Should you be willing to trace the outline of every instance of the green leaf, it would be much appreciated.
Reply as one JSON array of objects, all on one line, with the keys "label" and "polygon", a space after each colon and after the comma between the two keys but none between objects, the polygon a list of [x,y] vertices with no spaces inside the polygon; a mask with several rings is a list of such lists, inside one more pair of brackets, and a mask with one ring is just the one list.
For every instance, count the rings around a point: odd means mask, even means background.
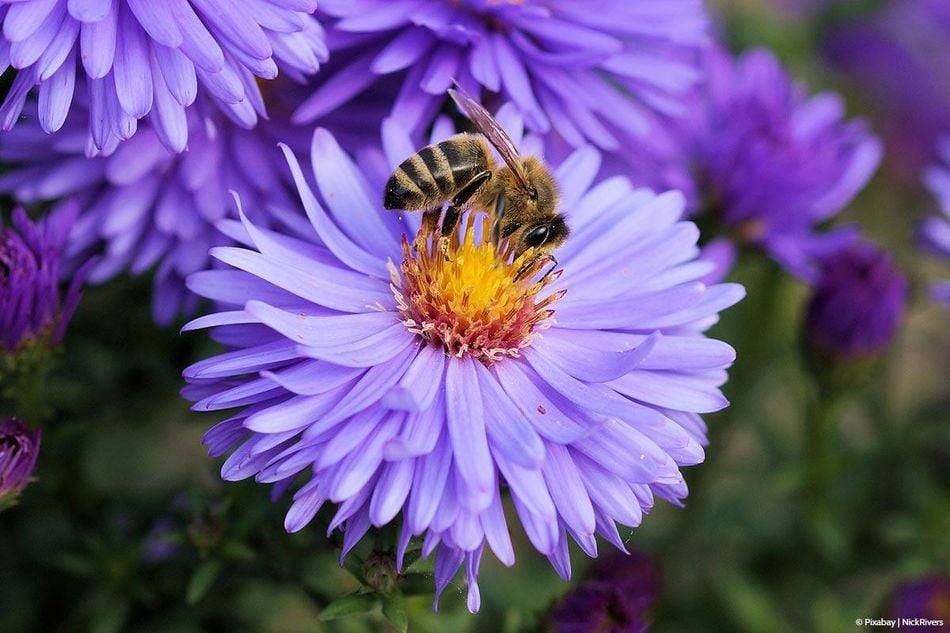
[{"label": "green leaf", "polygon": [[363,560],[352,554],[349,554],[344,561],[344,568],[358,580],[362,584],[366,584],[366,580],[363,568]]},{"label": "green leaf", "polygon": [[123,599],[116,597],[109,597],[102,601],[97,607],[96,611],[90,624],[90,633],[119,633],[124,629],[129,613],[129,606]]},{"label": "green leaf", "polygon": [[766,589],[749,578],[735,574],[728,574],[723,578],[718,590],[739,629],[751,633],[791,633],[795,630],[784,618],[777,604],[773,602]]},{"label": "green leaf", "polygon": [[186,592],[186,601],[188,605],[193,605],[200,601],[206,594],[221,573],[222,567],[220,561],[208,561],[197,568],[189,581]]},{"label": "green leaf", "polygon": [[69,574],[80,577],[91,577],[97,570],[94,561],[82,554],[66,553],[54,558],[51,562],[51,566],[59,569]]},{"label": "green leaf", "polygon": [[405,574],[434,574],[434,557],[430,556],[429,558],[424,559],[418,556],[412,562],[408,562],[409,557],[407,554],[407,561],[404,566]]},{"label": "green leaf", "polygon": [[382,611],[387,620],[392,624],[395,629],[401,633],[406,633],[408,629],[408,613],[406,601],[402,593],[397,590],[391,593],[383,602]]},{"label": "green leaf", "polygon": [[352,595],[343,597],[334,601],[325,607],[321,612],[319,617],[322,621],[326,621],[355,615],[364,614],[374,611],[378,604],[378,596],[371,594],[363,594],[361,595]]},{"label": "green leaf", "polygon": [[229,540],[223,544],[220,551],[228,558],[245,562],[252,562],[255,558],[255,554],[253,549],[245,544],[235,540]]},{"label": "green leaf", "polygon": [[421,548],[415,547],[406,552],[403,559],[403,569],[407,570],[413,566],[421,557]]},{"label": "green leaf", "polygon": [[434,589],[431,576],[416,573],[407,575],[401,577],[399,583],[399,589],[404,595],[413,596],[432,596],[434,593]]}]

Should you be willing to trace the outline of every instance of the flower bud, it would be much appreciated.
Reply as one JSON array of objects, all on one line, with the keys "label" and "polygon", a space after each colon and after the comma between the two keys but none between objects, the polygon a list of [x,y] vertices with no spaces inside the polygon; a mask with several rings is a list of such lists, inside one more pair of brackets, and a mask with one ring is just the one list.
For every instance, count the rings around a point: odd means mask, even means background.
[{"label": "flower bud", "polygon": [[823,258],[819,263],[819,275],[807,307],[805,329],[806,342],[809,350],[819,356],[850,360],[872,356],[883,350],[893,340],[904,313],[907,291],[906,277],[894,267],[889,254],[873,245],[858,242],[847,246]]},{"label": "flower bud", "polygon": [[659,571],[653,560],[642,554],[634,553],[628,556],[617,554],[598,561],[591,570],[588,579],[565,596],[550,614],[551,630],[557,633],[580,633],[590,631],[602,631],[612,633],[642,633],[649,629],[648,611],[657,597],[659,582]]},{"label": "flower bud", "polygon": [[40,430],[32,431],[16,418],[8,418],[0,423],[0,511],[15,504],[22,490],[29,484],[40,448],[41,434]]},{"label": "flower bud", "polygon": [[38,343],[43,347],[53,347],[61,341],[70,318],[79,300],[80,287],[85,276],[86,267],[75,275],[65,297],[61,297],[60,286],[61,265],[67,238],[76,216],[76,206],[67,203],[39,222],[32,222],[22,208],[14,209],[11,227],[0,226],[0,352],[15,355],[29,345]]},{"label": "flower bud", "polygon": [[[930,576],[913,581],[907,582],[898,587],[890,600],[890,613],[894,618],[917,620],[943,620],[944,624],[950,623],[950,576]],[[920,623],[920,630],[942,628],[941,625],[931,625]],[[912,624],[912,630],[917,630]]]}]

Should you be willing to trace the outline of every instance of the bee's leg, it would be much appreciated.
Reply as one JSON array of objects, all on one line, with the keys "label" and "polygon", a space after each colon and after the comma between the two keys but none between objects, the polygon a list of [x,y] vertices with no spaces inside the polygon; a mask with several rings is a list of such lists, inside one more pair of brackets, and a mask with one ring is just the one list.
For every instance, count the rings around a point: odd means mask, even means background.
[{"label": "bee's leg", "polygon": [[441,208],[437,207],[436,208],[423,211],[422,226],[426,233],[430,234],[434,233],[439,224],[439,220],[441,213]]},{"label": "bee's leg", "polygon": [[491,177],[492,173],[486,170],[475,175],[454,197],[451,204],[445,212],[441,227],[441,236],[439,240],[440,249],[444,257],[448,258],[448,241],[459,221],[463,209],[472,197]]},{"label": "bee's leg", "polygon": [[450,207],[446,210],[441,229],[441,233],[444,239],[453,233],[458,223],[462,210],[475,193],[493,176],[491,171],[485,170],[477,174],[467,183],[463,186],[455,196]]},{"label": "bee's leg", "polygon": [[558,260],[552,255],[548,254],[547,256],[552,264],[550,268],[543,274],[539,280],[539,283],[544,281],[551,273],[553,273],[559,264]]},{"label": "bee's leg", "polygon": [[537,283],[543,282],[558,266],[558,261],[552,254],[539,254],[521,266],[521,267],[513,279],[516,281],[520,280],[534,265],[540,258],[545,257],[549,259],[552,263],[552,265],[540,278]]},{"label": "bee's leg", "polygon": [[498,197],[495,203],[495,208],[492,229],[492,240],[494,244],[499,245],[501,238],[501,223],[506,206],[506,197],[503,191]]}]

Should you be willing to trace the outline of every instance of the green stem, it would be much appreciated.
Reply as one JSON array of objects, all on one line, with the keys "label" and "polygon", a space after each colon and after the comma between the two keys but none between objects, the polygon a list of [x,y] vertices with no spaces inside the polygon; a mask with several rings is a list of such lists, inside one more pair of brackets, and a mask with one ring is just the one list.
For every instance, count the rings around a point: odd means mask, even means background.
[{"label": "green stem", "polygon": [[[777,266],[759,259],[760,267],[746,285],[759,290],[742,302],[741,337],[737,342],[738,359],[730,372],[729,384],[742,386],[727,394],[731,401],[730,408],[709,420],[708,433],[709,446],[704,463],[688,470],[690,511],[682,513],[676,528],[670,531],[666,542],[673,544],[680,542],[700,520],[708,503],[710,481],[715,481],[725,449],[726,439],[736,420],[754,418],[753,411],[759,401],[759,385],[768,372],[762,371],[774,357],[775,342],[778,335],[776,324],[783,302],[784,274]],[[755,254],[744,253],[745,257],[759,257]]]},{"label": "green stem", "polygon": [[846,552],[845,535],[837,521],[833,495],[833,484],[838,471],[837,432],[841,400],[840,395],[819,386],[809,408],[805,426],[804,456],[805,472],[803,488],[804,518],[815,549],[821,557],[827,560],[836,559]]},{"label": "green stem", "polygon": [[805,422],[805,462],[806,466],[805,491],[808,506],[813,510],[824,507],[828,504],[828,485],[834,474],[835,465],[833,444],[837,419],[835,413],[837,409],[835,399],[820,391],[815,397]]}]

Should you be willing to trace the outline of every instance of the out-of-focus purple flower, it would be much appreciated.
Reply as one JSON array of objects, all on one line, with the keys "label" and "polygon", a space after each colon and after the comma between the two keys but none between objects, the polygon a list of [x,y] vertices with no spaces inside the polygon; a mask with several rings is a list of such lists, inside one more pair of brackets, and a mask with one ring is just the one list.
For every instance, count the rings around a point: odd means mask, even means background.
[{"label": "out-of-focus purple flower", "polygon": [[888,148],[886,160],[893,172],[909,180],[916,180],[922,169],[935,160],[936,139],[950,132],[950,4],[944,0],[901,0],[882,4],[880,10],[866,17],[844,21],[826,37],[825,50],[831,63],[858,83],[878,115],[880,128]]},{"label": "out-of-focus purple flower", "polygon": [[0,226],[0,352],[14,354],[22,346],[32,342],[51,347],[60,342],[80,297],[80,290],[88,269],[83,267],[74,275],[65,295],[61,295],[62,261],[68,236],[77,214],[77,205],[64,205],[39,222],[32,222],[21,207],[13,211],[12,224],[7,227]]},{"label": "out-of-focus purple flower", "polygon": [[22,491],[30,482],[40,448],[41,440],[41,430],[32,431],[16,418],[8,418],[0,423],[0,510],[7,508],[14,504]]},{"label": "out-of-focus purple flower", "polygon": [[658,496],[677,504],[688,493],[679,467],[702,462],[705,430],[700,414],[727,406],[719,388],[734,357],[732,347],[701,335],[722,310],[743,297],[740,285],[699,283],[714,265],[698,259],[696,226],[680,220],[684,204],[681,194],[638,191],[619,176],[592,186],[600,165],[599,153],[589,147],[577,150],[555,169],[572,236],[556,254],[564,270],[539,280],[546,259],[511,261],[482,239],[488,232],[477,209],[467,216],[443,253],[437,238],[419,231],[419,216],[382,210],[383,186],[390,169],[413,150],[408,131],[391,121],[384,127],[388,160],[363,156],[358,167],[325,129],[313,134],[314,194],[291,151],[285,150],[313,231],[305,240],[262,229],[242,216],[242,225],[223,224],[230,235],[245,231],[245,248],[216,248],[212,255],[229,268],[196,273],[188,279],[194,292],[214,298],[224,310],[195,320],[184,329],[211,328],[232,350],[187,367],[185,395],[197,410],[238,409],[204,436],[212,457],[230,453],[221,471],[227,481],[251,477],[284,490],[305,471],[311,479],[296,491],[284,525],[290,532],[304,528],[327,501],[339,504],[329,529],[344,529],[344,557],[371,527],[389,524],[402,512],[399,562],[412,536],[423,536],[423,555],[436,553],[435,582],[440,594],[464,562],[470,610],[479,609],[478,566],[486,543],[506,566],[515,562],[501,495],[506,488],[530,541],[565,579],[570,576],[569,539],[591,556],[597,553],[596,533],[623,550],[616,523],[635,527]]},{"label": "out-of-focus purple flower", "polygon": [[170,517],[164,516],[155,521],[143,542],[141,554],[143,561],[149,564],[159,564],[171,559],[179,549],[179,544],[174,538],[180,530],[178,523]]},{"label": "out-of-focus purple flower", "polygon": [[725,280],[731,271],[734,265],[738,254],[734,244],[728,238],[722,237],[714,239],[705,245],[702,250],[702,259],[711,263],[714,267],[712,271],[701,279],[702,282],[708,285],[719,283]]},{"label": "out-of-focus purple flower", "polygon": [[328,55],[323,30],[312,14],[316,7],[315,0],[179,0],[160,2],[141,0],[1,0],[0,7],[2,69],[13,68],[16,76],[0,110],[0,127],[7,130],[15,126],[34,87],[40,105],[34,117],[45,132],[54,132],[63,127],[77,91],[84,94],[83,102],[88,105],[88,151],[92,153],[116,146],[111,137],[128,140],[136,131],[138,119],[148,116],[160,142],[176,153],[187,147],[190,124],[186,111],[204,93],[239,126],[251,128],[266,112],[257,80],[277,77],[278,69],[296,78],[316,72]]},{"label": "out-of-focus purple flower", "polygon": [[549,616],[552,633],[643,633],[649,629],[648,611],[657,597],[660,582],[658,569],[654,561],[645,555],[634,552],[629,555],[615,554],[594,564],[588,579],[565,596],[558,604]]},{"label": "out-of-focus purple flower", "polygon": [[819,264],[820,272],[807,308],[805,330],[808,345],[821,354],[844,359],[854,359],[873,355],[879,352],[893,340],[904,314],[907,291],[906,277],[895,268],[888,253],[870,244],[858,242],[822,258]]},{"label": "out-of-focus purple flower", "polygon": [[[940,146],[940,152],[943,160],[942,164],[930,168],[925,175],[926,184],[937,199],[945,217],[934,217],[926,219],[920,228],[921,245],[930,253],[946,259],[950,259],[950,137],[946,137]],[[937,300],[950,306],[950,281],[944,281],[933,284],[932,293]]]},{"label": "out-of-focus purple flower", "polygon": [[696,51],[707,43],[707,18],[701,0],[626,0],[622,3],[611,0],[525,0],[516,2],[487,0],[324,0],[318,9],[332,21],[327,38],[334,58],[334,70],[297,113],[297,120],[310,122],[378,83],[382,76],[399,76],[393,117],[412,132],[424,131],[444,102],[454,79],[478,98],[514,103],[532,131],[540,133],[554,132],[574,148],[590,142],[605,150],[629,152],[631,139],[648,133],[656,113],[681,114],[680,96],[699,79]]},{"label": "out-of-focus purple flower", "polygon": [[71,261],[83,260],[91,253],[102,253],[89,278],[99,283],[127,270],[137,274],[156,266],[153,317],[163,325],[179,314],[191,312],[198,300],[185,289],[184,277],[208,266],[208,248],[228,242],[212,225],[221,218],[234,215],[234,206],[229,191],[236,191],[247,203],[256,221],[271,225],[284,217],[289,228],[305,226],[293,212],[293,184],[276,143],[306,141],[306,132],[285,122],[290,110],[283,111],[276,97],[271,103],[274,116],[251,130],[244,130],[214,109],[189,108],[186,113],[191,139],[188,150],[178,155],[167,149],[158,130],[149,125],[102,157],[86,158],[84,112],[77,103],[59,134],[48,135],[34,122],[25,123],[0,137],[0,159],[15,165],[0,177],[0,192],[9,193],[20,203],[37,203],[69,197],[79,201],[82,212],[71,233],[67,251]]},{"label": "out-of-focus purple flower", "polygon": [[[905,583],[896,590],[891,600],[890,613],[892,617],[917,621],[922,620],[942,620],[945,626],[950,620],[950,576],[933,576]],[[900,629],[912,631],[933,631],[937,625],[932,622],[928,623],[920,622],[914,625],[904,621]]]},{"label": "out-of-focus purple flower", "polygon": [[816,232],[817,226],[835,216],[863,188],[880,162],[881,144],[871,135],[863,121],[844,121],[845,103],[835,94],[823,93],[808,98],[770,51],[754,49],[736,58],[721,50],[712,50],[708,56],[708,83],[694,100],[692,113],[684,118],[679,140],[671,145],[672,161],[681,164],[680,179],[665,181],[685,190],[695,212],[713,214],[740,242],[758,246],[793,273],[807,279],[813,276],[812,260],[818,254],[835,249],[853,237],[850,231]]}]

